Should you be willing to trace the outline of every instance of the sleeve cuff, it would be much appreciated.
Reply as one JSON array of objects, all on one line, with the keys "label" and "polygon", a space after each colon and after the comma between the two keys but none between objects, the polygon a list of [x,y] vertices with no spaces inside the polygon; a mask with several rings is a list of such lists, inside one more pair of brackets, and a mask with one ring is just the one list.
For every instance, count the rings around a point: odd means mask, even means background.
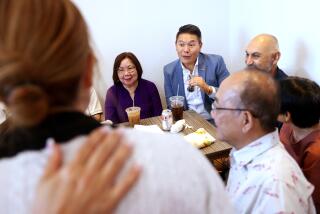
[{"label": "sleeve cuff", "polygon": [[211,88],[212,92],[211,94],[208,94],[209,97],[213,99],[215,96],[216,92],[216,88],[212,86],[208,86]]}]

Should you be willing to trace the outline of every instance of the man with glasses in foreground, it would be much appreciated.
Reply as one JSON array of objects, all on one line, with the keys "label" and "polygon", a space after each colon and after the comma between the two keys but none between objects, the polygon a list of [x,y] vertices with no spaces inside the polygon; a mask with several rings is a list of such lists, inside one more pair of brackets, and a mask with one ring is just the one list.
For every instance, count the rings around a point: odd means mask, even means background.
[{"label": "man with glasses in foreground", "polygon": [[227,142],[233,146],[230,155],[231,167],[227,184],[227,190],[236,210],[236,213],[315,213],[314,205],[311,197],[314,187],[308,182],[297,164],[286,151],[280,142],[275,126],[280,104],[278,88],[277,84],[270,74],[252,69],[234,73],[224,80],[216,94],[211,114],[215,121],[218,139]]},{"label": "man with glasses in foreground", "polygon": [[176,49],[179,59],[176,60],[168,64],[164,67],[164,86],[167,106],[170,106],[169,97],[178,95],[184,97],[184,110],[191,109],[197,112],[204,118],[212,122],[210,115],[212,100],[211,100],[220,84],[229,74],[223,59],[221,56],[212,54],[205,54],[200,52],[202,47],[201,31],[197,26],[190,24],[180,27],[176,35],[176,41],[175,43]]}]

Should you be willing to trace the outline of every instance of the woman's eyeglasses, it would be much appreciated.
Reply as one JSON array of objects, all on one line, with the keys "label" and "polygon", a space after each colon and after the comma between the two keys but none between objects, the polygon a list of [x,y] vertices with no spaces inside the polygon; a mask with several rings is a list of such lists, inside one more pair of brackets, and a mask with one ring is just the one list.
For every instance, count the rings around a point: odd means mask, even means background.
[{"label": "woman's eyeglasses", "polygon": [[136,67],[134,66],[128,66],[127,68],[123,68],[121,67],[117,70],[118,74],[123,75],[126,71],[130,74],[132,74],[136,69]]}]

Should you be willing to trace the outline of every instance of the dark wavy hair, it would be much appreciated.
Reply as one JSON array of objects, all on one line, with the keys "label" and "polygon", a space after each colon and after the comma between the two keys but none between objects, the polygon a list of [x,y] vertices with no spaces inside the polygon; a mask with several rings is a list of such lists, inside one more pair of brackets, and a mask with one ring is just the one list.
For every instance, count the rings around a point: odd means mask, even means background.
[{"label": "dark wavy hair", "polygon": [[280,81],[281,106],[280,113],[284,114],[288,111],[291,115],[292,123],[296,126],[300,128],[308,128],[319,123],[320,117],[320,89],[319,85],[315,82],[305,78],[299,77],[290,77]]},{"label": "dark wavy hair", "polygon": [[133,53],[129,52],[124,52],[120,54],[115,58],[115,59],[113,67],[113,78],[114,84],[120,83],[120,81],[118,75],[118,70],[120,65],[122,61],[126,58],[130,59],[135,66],[138,74],[138,80],[140,80],[142,76],[143,71],[140,63],[136,56]]}]

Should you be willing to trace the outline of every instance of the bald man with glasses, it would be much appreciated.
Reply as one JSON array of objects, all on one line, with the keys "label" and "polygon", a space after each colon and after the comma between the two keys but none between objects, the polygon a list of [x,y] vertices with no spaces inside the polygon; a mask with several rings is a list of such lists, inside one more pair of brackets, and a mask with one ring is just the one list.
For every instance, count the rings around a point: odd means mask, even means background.
[{"label": "bald man with glasses", "polygon": [[271,76],[264,72],[250,69],[238,72],[232,74],[222,82],[213,102],[211,114],[215,121],[218,139],[229,143],[233,148],[230,154],[230,161],[231,167],[227,184],[227,190],[232,201],[236,209],[236,213],[315,213],[315,208],[311,197],[314,188],[306,179],[301,170],[297,164],[286,151],[280,142],[275,126],[280,104],[277,83]]}]

